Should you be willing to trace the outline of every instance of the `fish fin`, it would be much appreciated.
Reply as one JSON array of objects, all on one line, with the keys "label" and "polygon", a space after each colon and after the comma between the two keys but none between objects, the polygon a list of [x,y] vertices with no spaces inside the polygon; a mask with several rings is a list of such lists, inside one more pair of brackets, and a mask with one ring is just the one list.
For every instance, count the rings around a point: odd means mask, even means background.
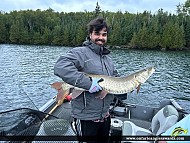
[{"label": "fish fin", "polygon": [[73,89],[71,94],[70,94],[72,98],[73,99],[74,99],[80,95],[83,91],[84,90],[79,90]]},{"label": "fish fin", "polygon": [[137,89],[137,95],[139,93],[141,84],[140,83],[136,89]]},{"label": "fish fin", "polygon": [[98,92],[96,96],[96,98],[98,98],[102,99],[106,96],[108,92],[105,90],[101,90],[103,91]]},{"label": "fish fin", "polygon": [[62,86],[63,82],[56,82],[52,84],[51,83],[51,87],[52,87],[58,90],[62,88]]},{"label": "fish fin", "polygon": [[102,99],[106,96],[108,92],[106,90],[102,90],[101,92],[101,96],[100,99]]},{"label": "fish fin", "polygon": [[63,91],[65,90],[61,89],[57,91],[59,92],[58,93],[56,99],[58,106],[61,105],[66,98],[69,94],[69,90]]}]

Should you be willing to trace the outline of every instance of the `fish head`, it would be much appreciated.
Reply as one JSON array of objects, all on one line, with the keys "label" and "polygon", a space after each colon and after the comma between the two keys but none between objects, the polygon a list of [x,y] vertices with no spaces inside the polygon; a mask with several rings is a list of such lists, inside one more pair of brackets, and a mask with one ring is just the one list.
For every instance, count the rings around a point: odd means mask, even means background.
[{"label": "fish head", "polygon": [[138,82],[140,83],[144,83],[155,71],[154,67],[149,67],[147,68],[142,70],[138,72],[134,75]]},{"label": "fish head", "polygon": [[146,69],[149,71],[146,71],[150,74],[148,75],[152,75],[155,71],[155,68],[154,67],[150,67]]}]

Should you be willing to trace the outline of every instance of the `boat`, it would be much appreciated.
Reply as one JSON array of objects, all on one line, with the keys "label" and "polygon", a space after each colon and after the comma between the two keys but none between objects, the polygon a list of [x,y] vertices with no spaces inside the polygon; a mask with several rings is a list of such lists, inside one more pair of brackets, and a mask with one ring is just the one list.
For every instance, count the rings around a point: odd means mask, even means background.
[{"label": "boat", "polygon": [[[27,108],[22,108],[6,111],[0,113],[0,141],[5,142],[21,142],[25,141],[34,143],[40,141],[44,141],[73,142],[77,142],[76,133],[71,121],[71,101],[65,99],[63,103],[59,106],[56,100],[56,95],[38,110]],[[162,101],[160,101],[160,105],[156,107],[128,103],[117,95],[114,99],[110,106],[111,123],[110,136],[110,143],[138,142],[137,140],[143,139],[146,137],[145,142],[153,141],[156,139],[150,137],[157,137],[171,126],[182,119],[187,115],[187,112],[179,105],[175,99],[165,99]]]}]

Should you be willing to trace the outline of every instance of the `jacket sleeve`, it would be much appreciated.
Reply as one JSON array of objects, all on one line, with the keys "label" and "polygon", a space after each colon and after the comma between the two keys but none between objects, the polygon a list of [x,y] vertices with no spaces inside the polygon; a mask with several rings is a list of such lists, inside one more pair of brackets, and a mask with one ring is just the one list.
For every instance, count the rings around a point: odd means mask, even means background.
[{"label": "jacket sleeve", "polygon": [[90,87],[92,83],[89,77],[87,76],[82,72],[80,72],[81,70],[84,66],[84,56],[82,52],[74,49],[73,49],[70,51],[65,55],[60,57],[56,63],[55,62],[54,70],[54,74],[61,78],[62,78],[63,81],[74,86],[88,90]]}]

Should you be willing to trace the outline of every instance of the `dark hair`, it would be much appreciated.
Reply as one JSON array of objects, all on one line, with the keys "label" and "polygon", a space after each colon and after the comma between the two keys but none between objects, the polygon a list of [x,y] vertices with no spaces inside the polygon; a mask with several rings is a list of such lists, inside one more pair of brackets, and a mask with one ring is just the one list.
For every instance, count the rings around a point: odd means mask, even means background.
[{"label": "dark hair", "polygon": [[91,20],[87,26],[88,26],[88,34],[92,33],[93,31],[97,31],[97,32],[103,29],[104,28],[106,28],[108,34],[109,32],[109,28],[105,20],[101,17],[97,17],[96,19]]}]

